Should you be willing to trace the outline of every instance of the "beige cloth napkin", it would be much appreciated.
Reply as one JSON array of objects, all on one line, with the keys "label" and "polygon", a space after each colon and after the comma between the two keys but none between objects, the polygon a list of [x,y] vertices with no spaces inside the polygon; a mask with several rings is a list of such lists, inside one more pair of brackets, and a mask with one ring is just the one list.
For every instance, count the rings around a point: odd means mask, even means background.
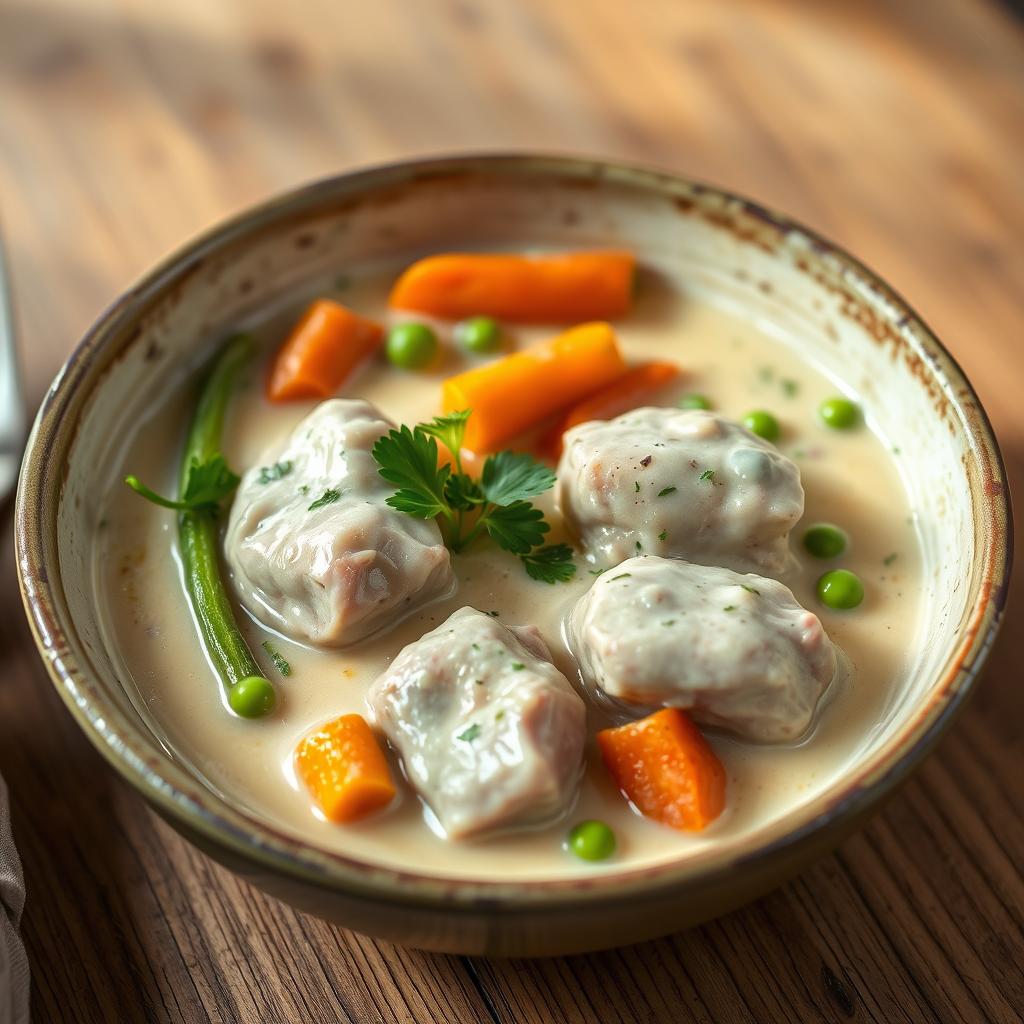
[{"label": "beige cloth napkin", "polygon": [[29,969],[26,954],[18,932],[25,894],[21,865],[13,841],[10,825],[10,816],[6,785],[0,775],[0,1024],[29,1024]]}]

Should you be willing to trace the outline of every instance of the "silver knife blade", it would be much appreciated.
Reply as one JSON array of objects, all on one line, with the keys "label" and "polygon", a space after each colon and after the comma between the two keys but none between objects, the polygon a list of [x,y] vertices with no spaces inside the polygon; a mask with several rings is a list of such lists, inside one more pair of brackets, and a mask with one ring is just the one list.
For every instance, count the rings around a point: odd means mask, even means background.
[{"label": "silver knife blade", "polygon": [[6,497],[15,482],[20,464],[25,431],[25,417],[14,337],[14,326],[10,284],[4,247],[0,238],[0,502]]}]

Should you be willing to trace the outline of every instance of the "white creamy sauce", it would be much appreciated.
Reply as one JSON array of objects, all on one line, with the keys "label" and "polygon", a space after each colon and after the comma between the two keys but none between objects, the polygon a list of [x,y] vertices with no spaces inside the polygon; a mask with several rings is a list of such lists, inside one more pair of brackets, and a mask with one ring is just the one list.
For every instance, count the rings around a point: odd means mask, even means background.
[{"label": "white creamy sauce", "polygon": [[[106,494],[95,554],[96,587],[111,645],[122,661],[123,677],[141,711],[169,750],[217,790],[307,842],[379,863],[444,875],[508,880],[590,875],[626,865],[639,867],[708,851],[714,844],[741,838],[788,814],[838,780],[882,722],[918,627],[920,558],[913,518],[890,445],[866,428],[833,432],[818,421],[817,405],[841,389],[757,327],[692,295],[646,284],[633,313],[615,326],[628,360],[676,360],[684,372],[663,401],[691,391],[705,393],[722,414],[737,419],[756,407],[775,412],[784,429],[778,447],[799,465],[806,496],[805,515],[789,540],[794,560],[780,578],[821,622],[849,660],[851,673],[827,692],[811,734],[795,745],[756,745],[708,731],[729,777],[727,811],[702,833],[682,833],[639,817],[611,785],[592,739],[605,714],[590,704],[586,771],[576,805],[564,820],[534,830],[459,843],[439,837],[407,782],[391,808],[356,825],[334,826],[317,813],[291,768],[293,749],[309,728],[345,712],[367,714],[366,691],[398,651],[465,605],[496,613],[507,625],[536,624],[562,672],[578,685],[578,673],[561,635],[564,613],[594,580],[581,558],[577,580],[554,586],[530,580],[516,560],[486,544],[453,560],[459,588],[454,596],[420,608],[392,629],[344,650],[316,650],[270,634],[239,607],[242,627],[278,691],[280,706],[268,719],[246,722],[229,714],[222,689],[202,650],[181,580],[174,513],[154,507],[122,487]],[[224,444],[227,461],[238,473],[262,464],[316,402],[271,405],[263,398],[264,364],[249,372],[230,412]],[[395,422],[413,424],[438,413],[441,380],[470,362],[451,346],[441,366],[426,374],[402,373],[378,359],[347,385],[342,396],[367,398]],[[121,469],[168,493],[174,491],[181,441],[193,407],[195,387],[181,384],[126,443]],[[592,816],[615,828],[619,851],[603,865],[579,861],[562,848],[569,826]],[[860,608],[840,613],[821,606],[813,584],[823,570],[840,565],[861,575],[867,595]],[[852,538],[847,554],[835,562],[815,561],[799,545],[806,524],[835,522]],[[392,275],[380,275],[331,294],[363,314],[386,319],[384,299]],[[295,308],[258,326],[269,357],[300,310]],[[290,678],[279,677],[259,646],[268,636],[293,669]],[[553,335],[558,329],[510,329],[516,347]],[[552,541],[564,539],[548,494],[540,501],[553,524]]]}]

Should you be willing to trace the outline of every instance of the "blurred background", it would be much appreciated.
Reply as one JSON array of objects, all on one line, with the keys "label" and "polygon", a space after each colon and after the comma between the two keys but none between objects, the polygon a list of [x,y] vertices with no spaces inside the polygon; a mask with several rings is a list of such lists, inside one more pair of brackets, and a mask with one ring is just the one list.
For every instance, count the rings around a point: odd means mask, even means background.
[{"label": "blurred background", "polygon": [[[211,223],[281,189],[360,165],[427,153],[525,148],[595,154],[654,164],[735,190],[789,213],[849,248],[910,299],[966,369],[995,422],[1018,494],[1024,471],[1024,24],[1019,7],[1000,0],[736,0],[477,0],[0,0],[0,225],[8,246],[27,402],[32,409],[71,348],[101,309],[159,258]],[[793,948],[770,968],[776,982],[798,993],[808,963],[813,989],[839,1020],[875,999],[876,1019],[1013,1019],[1024,907],[1014,866],[1024,858],[1019,775],[1024,697],[1011,639],[1023,625],[1019,592],[987,683],[921,775],[862,836],[778,894],[716,925],[657,947],[695,970],[708,1010],[767,1021],[756,979],[737,1001],[705,950]],[[4,545],[1,629],[9,676],[0,690],[0,767],[14,790],[15,832],[27,866],[30,900],[25,932],[37,969],[35,997],[41,1020],[56,1016],[72,992],[68,1020],[133,1019],[122,1007],[146,1007],[148,1019],[176,1019],[172,1006],[234,1005],[244,1019],[285,1019],[287,975],[252,976],[248,942],[265,955],[270,929],[285,928],[294,956],[312,938],[304,982],[331,997],[317,970],[342,986],[333,996],[379,1020],[398,989],[359,989],[345,963],[385,974],[377,945],[283,913],[259,894],[241,891],[255,917],[197,938],[176,934],[174,906],[235,893],[240,885],[154,822],[86,745],[50,690],[22,622],[8,543]],[[498,965],[471,972],[499,1021],[508,1005],[547,1007],[536,1019],[577,1019],[557,969]],[[832,907],[834,921],[857,921],[856,959],[843,975],[814,926],[789,928]],[[442,962],[402,951],[399,989],[424,991],[446,984]],[[623,982],[609,993],[621,1020],[666,1018]],[[909,905],[922,916],[894,937],[884,922]],[[76,814],[86,798],[115,811],[101,823]],[[600,970],[627,979],[630,964],[609,954]],[[986,972],[1012,986],[1001,996],[977,979]],[[95,960],[59,955],[70,946],[95,949]],[[82,779],[98,780],[88,798],[80,793]],[[998,843],[981,825],[999,820]],[[332,974],[317,950],[343,967]]]},{"label": "blurred background", "polygon": [[523,147],[579,151],[651,162],[734,189],[781,208],[851,248],[910,298],[968,365],[983,334],[1014,331],[1024,283],[1024,82],[1024,28],[999,0],[817,0],[703,3],[683,0],[515,0],[296,0],[0,0],[0,200],[17,288],[19,323],[35,357],[26,366],[34,398],[99,309],[160,256],[213,221],[275,191],[360,164],[440,151]]}]

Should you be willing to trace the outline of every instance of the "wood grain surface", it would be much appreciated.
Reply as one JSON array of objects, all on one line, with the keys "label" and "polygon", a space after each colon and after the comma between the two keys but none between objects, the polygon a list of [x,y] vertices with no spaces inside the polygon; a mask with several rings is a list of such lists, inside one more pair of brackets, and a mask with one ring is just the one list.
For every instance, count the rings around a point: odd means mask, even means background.
[{"label": "wood grain surface", "polygon": [[[277,190],[362,163],[430,152],[517,146],[578,151],[652,162],[750,194],[801,218],[852,249],[910,298],[963,364],[993,418],[1018,494],[1024,476],[1024,29],[997,0],[718,3],[599,0],[408,0],[232,0],[0,0],[0,219],[10,247],[26,383],[33,404],[98,310],[157,258],[207,224]],[[13,791],[15,833],[25,860],[29,892],[24,931],[33,965],[35,1021],[441,1022],[1014,1021],[1024,1015],[1024,690],[1020,678],[1024,610],[1018,573],[1008,621],[980,692],[925,767],[869,827],[781,891],[702,928],[607,954],[532,962],[434,956],[375,942],[293,912],[212,864],[148,812],[81,737],[45,677],[22,618],[9,542],[4,544],[0,588],[0,767]]]}]

